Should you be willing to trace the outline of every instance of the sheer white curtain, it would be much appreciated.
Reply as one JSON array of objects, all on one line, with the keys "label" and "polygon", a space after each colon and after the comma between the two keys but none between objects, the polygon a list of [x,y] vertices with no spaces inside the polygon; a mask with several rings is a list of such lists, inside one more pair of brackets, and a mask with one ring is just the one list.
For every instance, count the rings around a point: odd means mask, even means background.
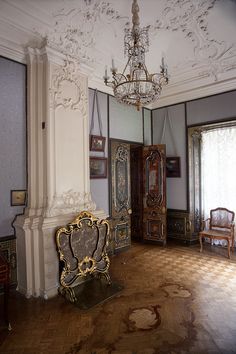
[{"label": "sheer white curtain", "polygon": [[216,129],[205,131],[202,134],[201,162],[202,190],[202,203],[203,217],[206,219],[209,215],[209,210],[218,207],[224,207],[234,211],[236,214],[236,127],[224,127]]}]

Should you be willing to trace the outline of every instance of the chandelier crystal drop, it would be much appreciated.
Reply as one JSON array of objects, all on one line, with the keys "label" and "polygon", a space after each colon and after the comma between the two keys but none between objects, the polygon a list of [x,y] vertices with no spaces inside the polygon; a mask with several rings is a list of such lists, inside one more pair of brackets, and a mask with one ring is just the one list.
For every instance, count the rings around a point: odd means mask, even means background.
[{"label": "chandelier crystal drop", "polygon": [[114,95],[119,102],[134,105],[136,106],[138,111],[144,105],[148,104],[159,98],[163,86],[168,83],[167,67],[164,62],[164,58],[162,58],[162,62],[160,66],[160,73],[149,74],[149,73],[145,64],[145,53],[148,53],[149,45],[148,27],[140,28],[139,15],[138,16],[139,8],[137,0],[133,0],[132,7],[132,22],[133,26],[129,29],[125,29],[124,44],[124,52],[128,59],[127,63],[122,73],[118,73],[114,63],[114,59],[112,59],[112,66],[111,68],[112,78],[111,82],[107,72],[107,66],[105,70],[104,81],[105,84],[113,89]]}]

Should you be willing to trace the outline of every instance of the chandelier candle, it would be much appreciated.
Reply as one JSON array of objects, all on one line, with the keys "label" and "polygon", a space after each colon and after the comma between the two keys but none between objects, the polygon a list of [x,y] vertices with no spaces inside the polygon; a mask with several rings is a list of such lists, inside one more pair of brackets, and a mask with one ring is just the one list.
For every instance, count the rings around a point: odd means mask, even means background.
[{"label": "chandelier candle", "polygon": [[129,58],[122,73],[118,73],[114,63],[114,59],[112,59],[112,68],[111,66],[112,78],[110,82],[107,73],[107,69],[105,70],[104,83],[113,89],[114,95],[119,102],[134,105],[136,106],[138,111],[144,105],[148,104],[159,98],[163,86],[168,83],[167,67],[164,62],[164,57],[162,57],[162,62],[160,68],[160,73],[155,73],[151,74],[149,73],[145,64],[145,53],[148,52],[149,42],[148,31],[148,27],[140,28],[139,15],[139,8],[137,0],[133,0],[132,7],[132,23],[133,25],[131,29],[125,29],[124,44],[124,49],[125,55]]}]

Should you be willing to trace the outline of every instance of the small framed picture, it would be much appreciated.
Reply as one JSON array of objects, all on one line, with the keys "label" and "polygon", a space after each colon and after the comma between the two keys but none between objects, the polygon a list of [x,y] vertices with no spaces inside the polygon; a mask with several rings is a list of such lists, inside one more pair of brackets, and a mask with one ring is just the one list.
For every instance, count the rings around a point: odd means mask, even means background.
[{"label": "small framed picture", "polygon": [[105,144],[106,138],[102,136],[92,135],[90,135],[90,151],[97,151],[104,152],[105,148]]},{"label": "small framed picture", "polygon": [[11,206],[24,206],[26,203],[26,194],[27,194],[26,190],[11,190]]},{"label": "small framed picture", "polygon": [[90,157],[90,177],[91,179],[96,178],[107,178],[107,158],[97,157]]},{"label": "small framed picture", "polygon": [[180,169],[180,157],[166,157],[166,177],[179,177],[181,176]]}]

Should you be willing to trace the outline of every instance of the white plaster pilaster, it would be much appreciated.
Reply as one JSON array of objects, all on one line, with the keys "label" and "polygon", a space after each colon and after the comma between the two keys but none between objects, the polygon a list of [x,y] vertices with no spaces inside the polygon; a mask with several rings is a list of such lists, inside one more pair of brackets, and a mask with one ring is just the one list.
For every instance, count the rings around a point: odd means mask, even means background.
[{"label": "white plaster pilaster", "polygon": [[69,61],[62,55],[47,47],[40,49],[27,48],[26,54],[28,69],[28,176],[28,204],[24,214],[17,217],[14,223],[17,239],[18,269],[18,290],[27,296],[40,296],[46,299],[57,294],[59,278],[59,262],[55,242],[55,233],[56,229],[72,220],[76,214],[83,210],[89,210],[101,219],[106,217],[103,211],[96,211],[96,205],[91,199],[89,177],[89,140],[88,117],[88,90],[87,77],[79,72],[78,63]]}]

